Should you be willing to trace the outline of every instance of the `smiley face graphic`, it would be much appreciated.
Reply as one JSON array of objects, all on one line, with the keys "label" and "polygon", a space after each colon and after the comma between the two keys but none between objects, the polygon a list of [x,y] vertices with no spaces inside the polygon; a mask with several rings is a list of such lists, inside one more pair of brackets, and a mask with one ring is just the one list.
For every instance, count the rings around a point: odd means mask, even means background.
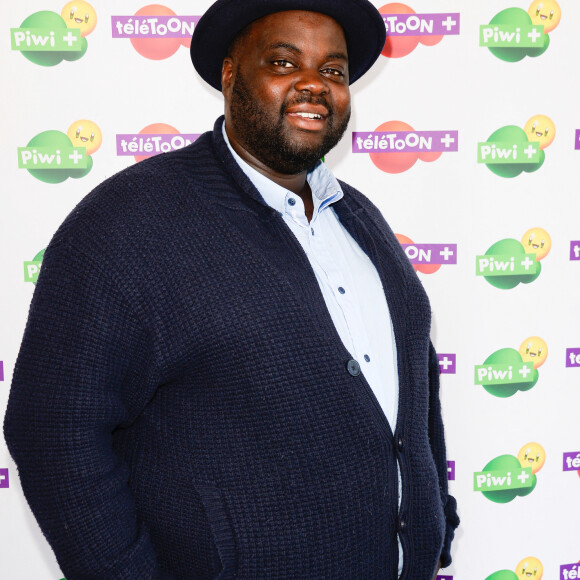
[{"label": "smiley face graphic", "polygon": [[82,37],[89,35],[94,29],[97,23],[97,17],[95,9],[87,2],[83,0],[73,0],[65,4],[61,12],[61,16],[65,22],[68,28],[75,28],[79,29]]},{"label": "smiley face graphic", "polygon": [[524,362],[533,362],[533,368],[536,369],[542,365],[546,360],[548,353],[548,348],[546,342],[538,336],[532,336],[523,341],[518,350]]},{"label": "smiley face graphic", "polygon": [[535,474],[542,468],[545,462],[545,451],[541,445],[537,443],[531,442],[523,446],[518,453],[517,457],[523,467],[532,467],[532,473]]},{"label": "smiley face graphic", "polygon": [[81,119],[71,124],[67,131],[67,135],[75,147],[85,147],[87,155],[91,155],[98,150],[102,143],[102,133],[96,123],[86,119]]},{"label": "smiley face graphic", "polygon": [[540,580],[543,575],[543,566],[539,559],[532,557],[528,557],[520,561],[517,566],[515,571],[517,576],[518,580],[531,579],[536,580]]},{"label": "smiley face graphic", "polygon": [[534,25],[544,25],[544,33],[549,33],[558,26],[561,18],[561,8],[555,0],[534,0],[530,5],[528,9],[528,13]]},{"label": "smiley face graphic", "polygon": [[524,130],[529,141],[538,142],[540,150],[543,150],[549,146],[554,140],[556,132],[555,126],[552,120],[548,117],[544,115],[534,115],[525,123]]},{"label": "smiley face graphic", "polygon": [[536,254],[536,260],[539,261],[546,257],[551,248],[551,238],[547,231],[542,228],[534,227],[525,232],[521,239],[521,243],[526,253],[532,253]]}]

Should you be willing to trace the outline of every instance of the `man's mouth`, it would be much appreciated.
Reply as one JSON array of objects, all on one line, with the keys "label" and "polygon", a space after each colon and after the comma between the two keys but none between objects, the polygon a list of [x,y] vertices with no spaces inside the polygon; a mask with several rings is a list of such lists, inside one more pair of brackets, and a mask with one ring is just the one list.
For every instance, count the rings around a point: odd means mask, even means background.
[{"label": "man's mouth", "polygon": [[324,103],[320,102],[304,101],[306,102],[295,102],[291,104],[285,109],[284,114],[291,124],[300,130],[317,133],[325,129],[328,120],[331,115],[331,111]]},{"label": "man's mouth", "polygon": [[316,113],[300,112],[296,112],[294,113],[290,113],[301,117],[307,119],[316,119],[320,120],[324,118],[321,114]]}]

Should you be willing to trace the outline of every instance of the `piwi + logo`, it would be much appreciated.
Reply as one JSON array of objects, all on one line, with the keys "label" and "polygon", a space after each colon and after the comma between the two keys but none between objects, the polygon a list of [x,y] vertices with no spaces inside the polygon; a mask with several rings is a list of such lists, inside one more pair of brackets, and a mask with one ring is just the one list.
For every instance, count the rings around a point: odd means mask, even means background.
[{"label": "piwi + logo", "polygon": [[481,47],[487,47],[492,54],[501,60],[507,62],[519,62],[527,56],[534,57],[542,55],[548,48],[550,41],[549,33],[557,27],[561,18],[561,10],[556,0],[534,0],[529,6],[527,13],[524,9],[517,7],[507,8],[495,15],[488,25],[481,25],[479,43]]},{"label": "piwi + logo", "polygon": [[536,280],[541,272],[541,261],[547,256],[551,248],[551,239],[547,231],[538,227],[534,227],[525,232],[520,241],[510,238],[501,240],[492,245],[483,255],[476,256],[476,275],[484,277],[492,286],[501,289],[513,289],[520,283],[528,284]]},{"label": "piwi + logo", "polygon": [[93,162],[91,155],[97,151],[102,143],[102,133],[96,123],[87,119],[80,119],[71,124],[66,133],[56,130],[48,130],[40,133],[31,139],[26,147],[18,147],[18,167],[27,170],[32,176],[41,181],[54,184],[63,182],[68,178],[80,178],[86,176],[92,168]]},{"label": "piwi + logo", "polygon": [[544,150],[555,140],[556,130],[554,123],[550,118],[544,115],[533,115],[525,124],[523,129],[515,125],[510,125],[502,127],[491,134],[487,141],[478,143],[478,163],[486,165],[492,172],[501,177],[508,178],[518,177],[522,172],[533,173],[543,165],[545,158]]},{"label": "piwi + logo", "polygon": [[55,66],[64,60],[73,61],[80,59],[87,52],[88,44],[86,38],[95,28],[97,23],[97,16],[94,8],[87,2],[83,0],[72,0],[63,7],[60,15],[51,11],[39,11],[26,18],[19,27],[10,29],[12,50],[20,51],[26,58],[35,64],[42,66]]},{"label": "piwi + logo", "polygon": [[37,281],[40,271],[45,249],[43,249],[30,261],[25,261],[23,265],[24,265],[24,281],[33,283],[35,286]]},{"label": "piwi + logo", "polygon": [[474,380],[476,385],[481,385],[491,395],[501,398],[507,398],[519,391],[528,391],[534,387],[539,378],[538,368],[545,363],[548,353],[548,347],[544,340],[536,336],[530,336],[523,341],[518,350],[511,348],[503,348],[493,353],[485,359],[484,364],[475,366],[475,375]]},{"label": "piwi + logo", "polygon": [[533,491],[537,482],[536,473],[540,471],[545,462],[546,456],[544,449],[539,443],[531,442],[523,446],[518,453],[517,457],[509,454],[499,456],[489,462],[482,471],[474,473],[474,491],[482,492],[483,496],[495,503],[501,504],[511,502],[516,496],[527,496]]}]

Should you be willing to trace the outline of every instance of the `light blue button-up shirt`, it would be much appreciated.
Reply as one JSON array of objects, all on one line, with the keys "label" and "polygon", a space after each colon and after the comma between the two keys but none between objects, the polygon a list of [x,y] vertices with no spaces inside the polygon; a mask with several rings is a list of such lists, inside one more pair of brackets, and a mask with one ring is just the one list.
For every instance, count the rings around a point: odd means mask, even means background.
[{"label": "light blue button-up shirt", "polygon": [[[254,185],[268,205],[278,211],[301,245],[312,267],[334,325],[345,347],[358,362],[393,431],[396,425],[399,389],[395,338],[390,314],[381,281],[372,262],[341,223],[331,205],[344,196],[339,183],[325,164],[319,161],[306,176],[312,192],[314,208],[312,219],[308,222],[302,200],[298,195],[282,187],[250,166],[232,148],[223,124],[222,130],[224,138],[235,160]],[[402,549],[399,541],[399,575],[402,569]]]}]

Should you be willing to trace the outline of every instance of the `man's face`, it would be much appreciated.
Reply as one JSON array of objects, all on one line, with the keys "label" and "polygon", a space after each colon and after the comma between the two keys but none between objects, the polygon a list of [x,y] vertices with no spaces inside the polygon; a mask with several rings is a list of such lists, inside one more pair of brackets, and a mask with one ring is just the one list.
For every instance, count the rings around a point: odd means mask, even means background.
[{"label": "man's face", "polygon": [[334,19],[319,13],[303,11],[287,11],[266,16],[252,23],[235,44],[231,56],[225,59],[222,74],[222,90],[226,103],[226,124],[229,136],[253,156],[269,168],[281,174],[297,174],[309,168],[337,144],[346,129],[350,115],[350,99],[348,75],[347,47],[342,28]]}]

